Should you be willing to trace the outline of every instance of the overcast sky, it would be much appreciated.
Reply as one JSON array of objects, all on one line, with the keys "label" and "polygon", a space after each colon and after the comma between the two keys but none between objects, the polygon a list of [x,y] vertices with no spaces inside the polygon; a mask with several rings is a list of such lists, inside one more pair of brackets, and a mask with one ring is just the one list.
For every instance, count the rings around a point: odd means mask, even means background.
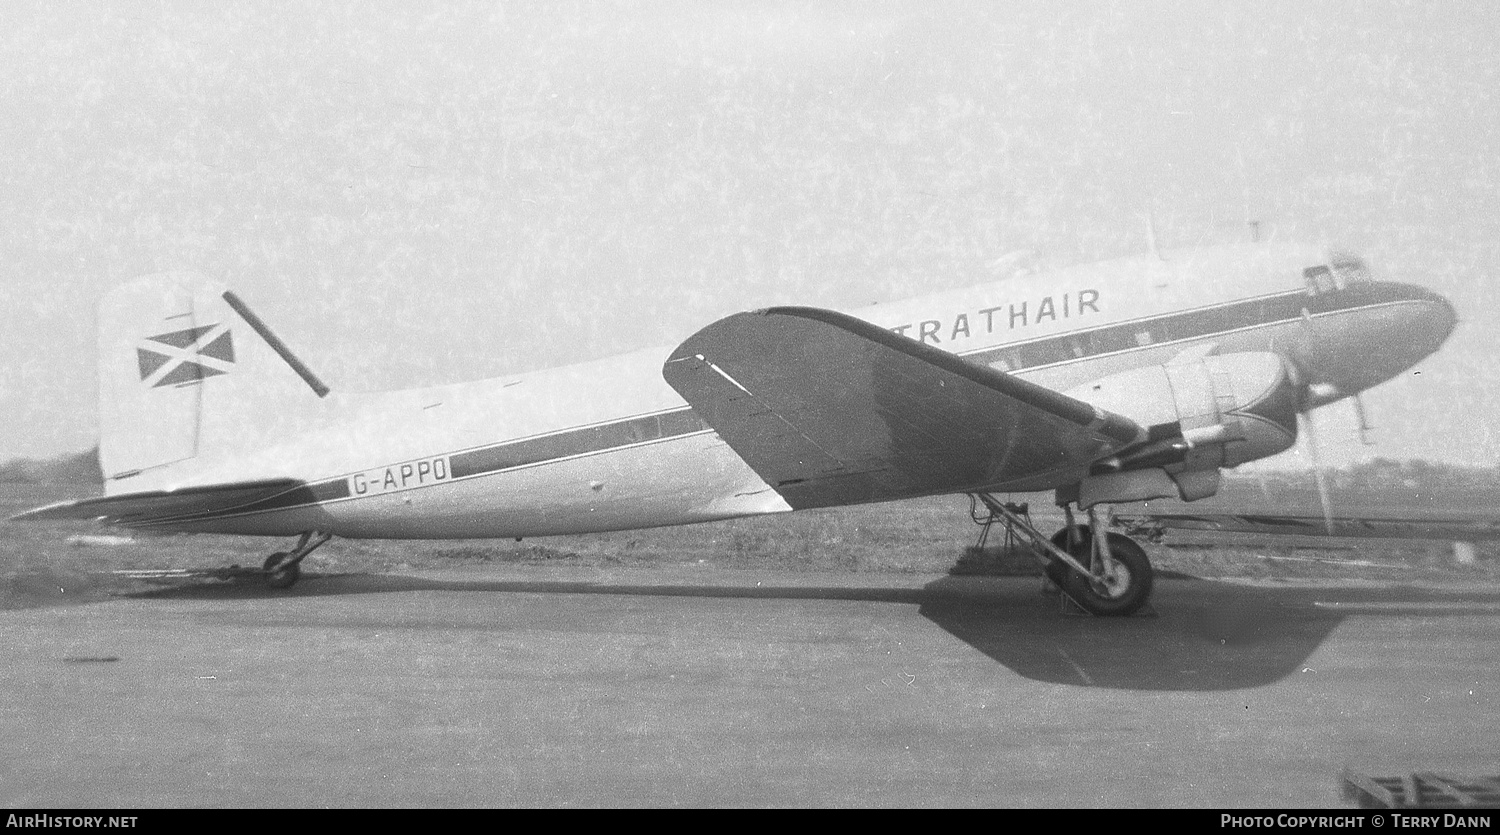
[{"label": "overcast sky", "polygon": [[948,3],[665,3],[5,3],[0,22],[0,460],[80,451],[96,442],[94,304],[109,288],[143,273],[188,268],[228,282],[335,388],[370,390],[477,378],[677,341],[720,315],[778,302],[848,308],[986,280],[993,259],[1020,249],[1060,266],[1144,250],[1144,213],[1155,211],[1163,243],[1186,246],[1244,240],[1252,217],[1275,239],[1336,243],[1365,255],[1384,277],[1427,285],[1453,299],[1463,323],[1446,347],[1414,374],[1367,394],[1377,444],[1361,446],[1346,405],[1319,413],[1320,439],[1331,462],[1374,456],[1497,464],[1496,265],[1500,263],[1500,3]]}]

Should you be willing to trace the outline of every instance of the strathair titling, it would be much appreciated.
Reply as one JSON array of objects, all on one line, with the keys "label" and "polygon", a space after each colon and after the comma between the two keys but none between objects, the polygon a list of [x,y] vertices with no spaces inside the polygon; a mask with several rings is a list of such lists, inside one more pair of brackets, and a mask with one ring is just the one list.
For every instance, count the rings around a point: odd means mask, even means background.
[{"label": "strathair titling", "polygon": [[944,318],[926,319],[891,327],[891,331],[931,345],[979,335],[1032,327],[1048,322],[1054,322],[1099,312],[1099,292],[1091,288],[1078,291],[1007,303],[956,314],[950,322]]}]

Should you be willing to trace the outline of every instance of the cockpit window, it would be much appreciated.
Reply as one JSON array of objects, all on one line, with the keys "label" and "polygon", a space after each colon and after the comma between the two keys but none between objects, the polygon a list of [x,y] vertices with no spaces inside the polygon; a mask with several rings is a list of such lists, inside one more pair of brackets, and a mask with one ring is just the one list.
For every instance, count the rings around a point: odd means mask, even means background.
[{"label": "cockpit window", "polygon": [[1343,289],[1349,285],[1370,282],[1372,277],[1365,263],[1358,257],[1351,254],[1336,251],[1329,254],[1329,259],[1332,266],[1320,265],[1309,267],[1302,270],[1309,295],[1317,295]]},{"label": "cockpit window", "polygon": [[1332,267],[1340,286],[1348,284],[1366,282],[1371,280],[1370,273],[1364,262],[1356,256],[1343,253],[1333,253],[1331,257]]},{"label": "cockpit window", "polygon": [[1309,294],[1315,295],[1332,292],[1338,288],[1332,271],[1326,266],[1319,265],[1307,268],[1302,272],[1306,281]]}]

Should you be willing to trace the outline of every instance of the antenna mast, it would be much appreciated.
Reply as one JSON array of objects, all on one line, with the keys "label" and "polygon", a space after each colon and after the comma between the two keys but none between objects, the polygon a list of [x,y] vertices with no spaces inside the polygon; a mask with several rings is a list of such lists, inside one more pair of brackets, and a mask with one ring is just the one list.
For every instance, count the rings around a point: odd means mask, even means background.
[{"label": "antenna mast", "polygon": [[1148,247],[1151,254],[1162,260],[1166,260],[1162,255],[1158,247],[1156,226],[1154,214],[1154,210],[1148,210],[1146,218],[1147,226]]}]

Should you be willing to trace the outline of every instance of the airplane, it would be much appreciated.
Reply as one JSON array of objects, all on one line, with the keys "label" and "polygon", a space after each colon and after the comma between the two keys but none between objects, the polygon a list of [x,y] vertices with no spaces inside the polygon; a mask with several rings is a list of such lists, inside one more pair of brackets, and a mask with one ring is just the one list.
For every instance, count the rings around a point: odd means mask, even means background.
[{"label": "airplane", "polygon": [[[332,392],[233,291],[192,273],[161,273],[124,285],[106,296],[100,310],[101,461],[105,495],[35,508],[16,519],[90,519],[150,530],[298,537],[295,547],[267,557],[262,571],[275,589],[295,584],[302,560],[330,538],[517,538],[690,524],[742,516],[963,493],[1031,541],[1051,580],[1086,611],[1099,615],[1131,615],[1148,601],[1154,573],[1143,548],[1100,521],[1099,506],[1167,497],[1191,501],[1215,494],[1222,470],[1282,452],[1296,441],[1299,414],[1353,396],[1410,368],[1442,346],[1458,321],[1449,300],[1420,286],[1377,279],[1357,255],[1295,243],[1255,243],[1152,253],[1011,278],[845,312],[789,305],[739,313],[711,323],[678,345],[482,381],[372,394]],[[1050,537],[995,494],[1051,491],[1067,514],[1064,528]]]}]

